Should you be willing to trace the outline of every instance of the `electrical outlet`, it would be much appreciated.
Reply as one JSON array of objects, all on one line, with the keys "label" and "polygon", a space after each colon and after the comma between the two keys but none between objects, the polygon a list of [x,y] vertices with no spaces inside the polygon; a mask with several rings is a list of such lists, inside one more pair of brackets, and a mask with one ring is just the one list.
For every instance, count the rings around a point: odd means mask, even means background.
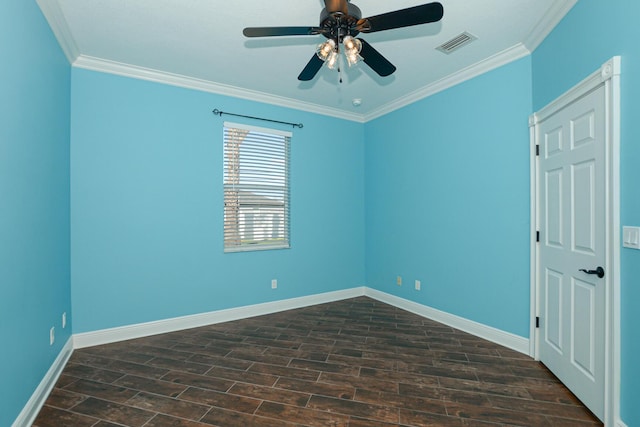
[{"label": "electrical outlet", "polygon": [[420,280],[415,280],[415,290],[421,290],[421,284]]},{"label": "electrical outlet", "polygon": [[66,328],[67,318],[66,312],[63,312],[62,317],[62,327],[63,329]]},{"label": "electrical outlet", "polygon": [[623,226],[623,247],[635,249],[640,249],[640,227]]},{"label": "electrical outlet", "polygon": [[271,283],[271,287],[272,289],[276,289],[277,287],[277,279],[272,279]]},{"label": "electrical outlet", "polygon": [[55,327],[51,327],[50,332],[50,345],[53,345],[55,341]]},{"label": "electrical outlet", "polygon": [[397,276],[396,282],[398,286],[401,286],[402,284],[402,278],[401,276]]}]

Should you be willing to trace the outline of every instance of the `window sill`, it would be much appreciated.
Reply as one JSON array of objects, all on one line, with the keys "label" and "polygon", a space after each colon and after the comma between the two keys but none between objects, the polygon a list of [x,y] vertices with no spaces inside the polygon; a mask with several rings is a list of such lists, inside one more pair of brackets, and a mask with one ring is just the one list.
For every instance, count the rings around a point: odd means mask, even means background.
[{"label": "window sill", "polygon": [[251,252],[256,251],[274,250],[291,249],[290,245],[248,245],[244,246],[229,248],[225,248],[223,253]]}]

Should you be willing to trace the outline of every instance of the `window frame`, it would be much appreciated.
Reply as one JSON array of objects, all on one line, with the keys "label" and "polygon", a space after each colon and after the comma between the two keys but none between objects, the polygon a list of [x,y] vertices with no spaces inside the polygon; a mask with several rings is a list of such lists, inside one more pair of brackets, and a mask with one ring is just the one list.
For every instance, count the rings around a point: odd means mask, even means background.
[{"label": "window frame", "polygon": [[[269,128],[257,127],[239,123],[223,122],[223,245],[225,253],[286,249],[291,248],[290,223],[290,151],[292,132]],[[246,150],[243,155],[243,142]]]}]

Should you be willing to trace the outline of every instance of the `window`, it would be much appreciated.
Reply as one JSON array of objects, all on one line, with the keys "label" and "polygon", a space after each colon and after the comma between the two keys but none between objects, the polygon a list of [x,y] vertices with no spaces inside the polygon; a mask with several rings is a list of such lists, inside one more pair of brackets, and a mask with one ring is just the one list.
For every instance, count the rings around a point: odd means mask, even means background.
[{"label": "window", "polygon": [[289,158],[291,133],[224,122],[224,248],[225,252],[289,248]]}]

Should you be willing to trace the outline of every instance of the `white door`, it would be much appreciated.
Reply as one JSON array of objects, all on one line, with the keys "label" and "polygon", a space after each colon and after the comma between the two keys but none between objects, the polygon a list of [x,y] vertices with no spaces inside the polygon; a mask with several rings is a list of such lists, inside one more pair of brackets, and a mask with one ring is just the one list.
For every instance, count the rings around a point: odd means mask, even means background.
[{"label": "white door", "polygon": [[[593,91],[555,113],[540,123],[538,135],[539,153],[538,187],[540,192],[540,271],[540,359],[599,419],[604,419],[605,363],[605,317],[607,276],[606,221],[606,113],[604,85]],[[594,273],[599,267],[604,270],[604,278]]]}]

